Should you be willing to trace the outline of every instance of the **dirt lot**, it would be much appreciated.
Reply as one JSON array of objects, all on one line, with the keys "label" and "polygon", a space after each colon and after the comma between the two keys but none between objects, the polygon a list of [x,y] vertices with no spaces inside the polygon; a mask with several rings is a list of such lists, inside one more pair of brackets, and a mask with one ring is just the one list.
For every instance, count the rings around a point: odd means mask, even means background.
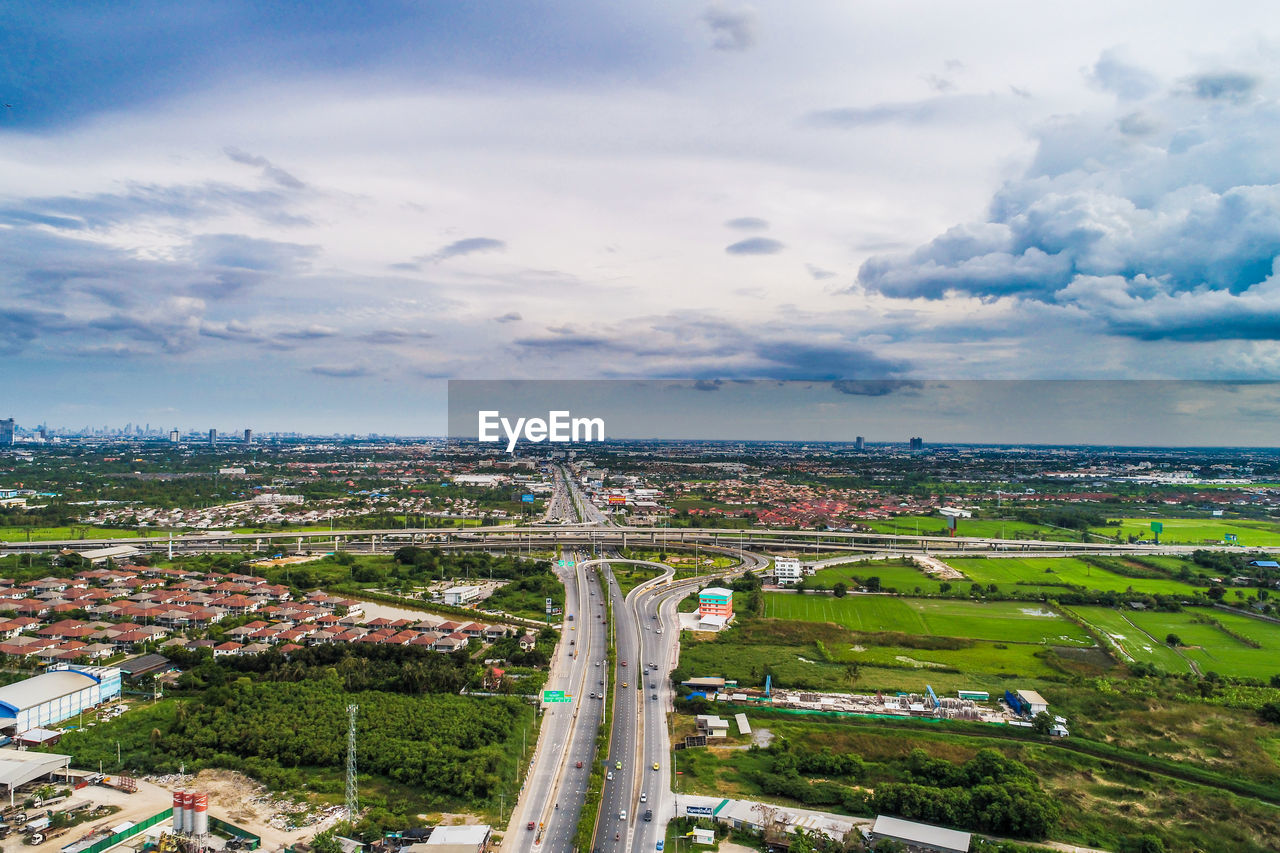
[{"label": "dirt lot", "polygon": [[112,827],[128,821],[139,822],[171,806],[173,790],[181,789],[204,791],[209,794],[210,814],[258,835],[263,839],[262,850],[271,852],[298,841],[307,840],[346,813],[340,810],[317,814],[317,822],[292,830],[285,829],[290,820],[287,810],[290,802],[275,799],[261,786],[241,774],[220,770],[206,770],[197,775],[161,777],[155,780],[139,779],[137,792],[131,794],[100,786],[92,785],[74,792],[70,800],[120,806],[121,811],[104,819],[76,826],[65,834],[51,839],[36,847],[28,847],[15,837],[6,842],[6,846],[29,853],[57,853],[65,846],[99,828]]}]

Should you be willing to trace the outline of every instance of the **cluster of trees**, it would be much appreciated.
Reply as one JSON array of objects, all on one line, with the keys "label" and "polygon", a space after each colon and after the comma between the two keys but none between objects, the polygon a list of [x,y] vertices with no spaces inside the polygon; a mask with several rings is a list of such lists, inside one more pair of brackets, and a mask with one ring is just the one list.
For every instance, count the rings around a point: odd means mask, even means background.
[{"label": "cluster of trees", "polygon": [[1061,810],[1050,794],[1042,790],[1034,774],[1023,764],[992,749],[982,749],[970,760],[960,765],[931,757],[923,750],[915,748],[907,758],[904,776],[910,781],[878,784],[871,802],[877,811],[931,823],[964,827],[974,831],[1036,839],[1045,837],[1058,822]]},{"label": "cluster of trees", "polygon": [[1081,506],[1047,506],[1049,507],[1019,509],[1014,513],[1015,519],[1034,524],[1041,524],[1081,531],[1085,531],[1092,527],[1119,526],[1119,520],[1108,520],[1101,512]]},{"label": "cluster of trees", "polygon": [[[394,552],[392,559],[396,565],[408,571],[392,573],[397,576],[418,579],[430,579],[434,577],[468,577],[513,580],[540,574],[550,574],[551,566],[547,561],[522,559],[517,556],[504,555],[498,556],[484,552],[445,552],[439,547],[426,548],[418,546],[405,546]],[[382,576],[363,578],[358,575],[352,575],[355,580],[379,580]]]},{"label": "cluster of trees", "polygon": [[[389,661],[346,659],[334,666],[311,665],[297,673],[272,669],[262,673],[238,674],[223,683],[208,683],[197,698],[172,700],[148,710],[145,719],[118,721],[69,734],[59,745],[81,766],[116,766],[116,741],[122,741],[125,768],[145,772],[174,772],[182,762],[189,770],[214,767],[242,770],[276,788],[316,787],[317,769],[341,770],[346,760],[347,704],[358,704],[357,741],[361,773],[377,774],[418,790],[433,804],[489,801],[516,772],[512,739],[518,727],[526,723],[532,711],[517,700],[492,697],[482,699],[446,694],[414,695],[411,678],[393,675]],[[399,687],[400,692],[362,688],[366,685]],[[299,675],[299,680],[276,680]]]},{"label": "cluster of trees", "polygon": [[226,687],[247,675],[259,682],[297,683],[337,675],[344,691],[377,691],[409,695],[457,693],[478,675],[478,667],[464,649],[448,655],[419,647],[375,644],[321,644],[298,649],[286,656],[274,649],[256,655],[226,656],[214,661],[208,649],[189,650],[176,648],[165,653],[184,671],[179,680],[179,688],[196,691]]}]

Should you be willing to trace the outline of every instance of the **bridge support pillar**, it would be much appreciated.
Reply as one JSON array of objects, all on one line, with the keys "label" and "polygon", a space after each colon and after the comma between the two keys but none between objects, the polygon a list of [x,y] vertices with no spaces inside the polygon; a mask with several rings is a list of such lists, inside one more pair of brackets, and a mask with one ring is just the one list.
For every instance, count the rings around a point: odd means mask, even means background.
[{"label": "bridge support pillar", "polygon": [[301,553],[302,551],[302,545],[303,541],[302,537],[298,537],[296,541],[296,552]]}]

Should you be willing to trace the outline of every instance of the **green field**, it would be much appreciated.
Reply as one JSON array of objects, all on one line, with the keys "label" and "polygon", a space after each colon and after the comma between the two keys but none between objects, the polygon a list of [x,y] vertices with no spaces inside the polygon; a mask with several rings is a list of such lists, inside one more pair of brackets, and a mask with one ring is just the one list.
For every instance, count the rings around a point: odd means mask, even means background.
[{"label": "green field", "polygon": [[843,582],[851,588],[856,588],[859,584],[853,580],[854,576],[864,579],[873,576],[880,578],[882,590],[896,590],[900,593],[912,594],[918,587],[923,593],[939,593],[939,581],[933,579],[914,566],[906,565],[897,560],[863,560],[817,570],[812,581],[830,590],[837,582]]},{"label": "green field", "polygon": [[1123,592],[1131,589],[1136,592],[1153,594],[1189,595],[1197,589],[1192,585],[1171,579],[1149,578],[1132,578],[1102,569],[1075,558],[1067,557],[1048,557],[1044,558],[949,558],[945,561],[975,582],[985,584],[995,583],[999,586],[1013,586],[1017,584],[1069,584],[1095,590]]},{"label": "green field", "polygon": [[[1126,540],[1131,535],[1143,540],[1155,537],[1149,525],[1154,521],[1164,524],[1160,538],[1161,543],[1199,544],[1210,541],[1221,543],[1225,534],[1232,533],[1238,537],[1236,544],[1245,547],[1265,547],[1280,546],[1280,525],[1272,522],[1234,519],[1176,518],[1123,518],[1120,530],[1121,541]],[[1093,531],[1113,536],[1115,528],[1097,528]]]},{"label": "green field", "polygon": [[105,528],[82,525],[74,526],[42,527],[29,528],[12,526],[0,528],[0,541],[14,543],[90,539],[139,538],[145,536],[168,536],[167,532],[155,530],[145,530]]},{"label": "green field", "polygon": [[788,593],[767,593],[765,597],[765,615],[772,618],[834,623],[855,631],[870,632],[894,631],[909,634],[1031,643],[1093,645],[1084,630],[1059,615],[1039,606],[1013,602],[981,602],[941,599],[902,599],[885,595],[854,595],[843,598],[821,595],[800,595]]},{"label": "green field", "polygon": [[[1242,676],[1266,679],[1280,672],[1280,626],[1259,620],[1214,609],[1190,609],[1174,613],[1147,611],[1124,611],[1099,607],[1078,607],[1073,610],[1096,628],[1107,633],[1137,661],[1154,664],[1170,672],[1183,673],[1191,671],[1193,662],[1202,674],[1213,670],[1221,675]],[[1183,645],[1176,651],[1164,643],[1169,634],[1176,634]],[[1246,637],[1261,646],[1255,649],[1227,631]],[[1209,618],[1221,624],[1222,628],[1201,622],[1197,618]]]},{"label": "green field", "polygon": [[[1068,540],[1077,541],[1081,538],[1079,532],[1014,520],[961,518],[957,522],[957,535],[969,537],[992,537],[1017,539]],[[939,515],[922,516],[918,515],[905,515],[889,519],[860,521],[859,524],[880,533],[903,535],[947,535],[947,519]]]}]

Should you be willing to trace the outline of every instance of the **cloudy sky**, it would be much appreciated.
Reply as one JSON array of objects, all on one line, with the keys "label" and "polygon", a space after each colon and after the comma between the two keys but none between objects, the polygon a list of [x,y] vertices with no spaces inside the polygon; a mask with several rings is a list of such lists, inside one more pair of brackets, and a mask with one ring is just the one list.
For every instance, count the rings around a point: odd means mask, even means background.
[{"label": "cloudy sky", "polygon": [[0,416],[67,426],[135,421],[167,426],[419,433],[444,431],[445,379],[666,377],[706,379],[1111,378],[1280,379],[1280,9],[1268,2],[1079,2],[1054,8],[990,2],[507,2],[80,2],[0,3]]}]

